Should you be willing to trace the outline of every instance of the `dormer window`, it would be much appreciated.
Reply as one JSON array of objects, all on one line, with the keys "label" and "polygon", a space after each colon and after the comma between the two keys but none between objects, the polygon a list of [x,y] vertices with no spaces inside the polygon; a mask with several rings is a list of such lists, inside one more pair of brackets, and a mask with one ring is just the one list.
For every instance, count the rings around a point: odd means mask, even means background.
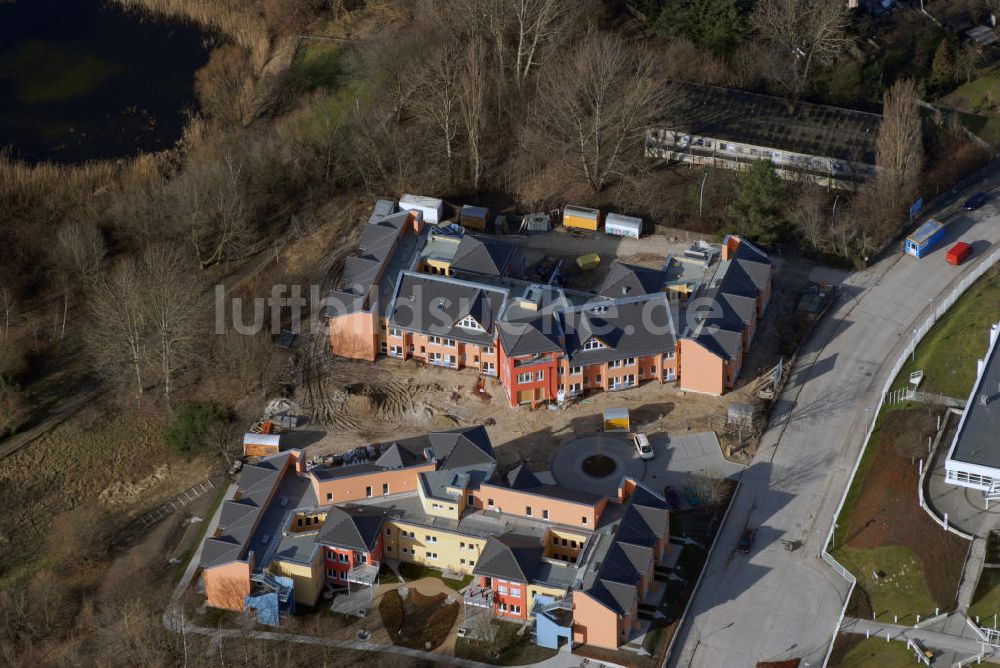
[{"label": "dormer window", "polygon": [[483,327],[471,316],[467,316],[458,321],[458,326],[467,329],[478,331],[485,331]]},{"label": "dormer window", "polygon": [[595,338],[591,338],[586,341],[582,347],[582,350],[586,351],[602,349],[606,347],[601,341]]}]

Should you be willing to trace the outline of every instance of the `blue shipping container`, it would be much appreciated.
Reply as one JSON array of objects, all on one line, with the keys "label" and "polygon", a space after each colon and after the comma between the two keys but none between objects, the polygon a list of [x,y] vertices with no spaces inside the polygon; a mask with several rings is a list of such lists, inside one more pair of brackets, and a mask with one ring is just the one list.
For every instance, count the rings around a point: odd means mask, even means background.
[{"label": "blue shipping container", "polygon": [[920,259],[926,254],[943,238],[945,231],[944,225],[940,222],[934,219],[930,219],[924,223],[916,230],[907,237],[904,243],[904,252]]}]

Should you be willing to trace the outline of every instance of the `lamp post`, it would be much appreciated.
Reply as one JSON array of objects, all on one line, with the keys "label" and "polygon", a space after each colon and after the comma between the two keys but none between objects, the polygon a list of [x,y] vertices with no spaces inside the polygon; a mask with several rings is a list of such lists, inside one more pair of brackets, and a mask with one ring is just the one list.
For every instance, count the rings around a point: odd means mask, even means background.
[{"label": "lamp post", "polygon": [[702,181],[700,188],[699,201],[699,217],[703,217],[703,196],[705,184],[707,180],[709,173],[708,169],[706,169]]}]

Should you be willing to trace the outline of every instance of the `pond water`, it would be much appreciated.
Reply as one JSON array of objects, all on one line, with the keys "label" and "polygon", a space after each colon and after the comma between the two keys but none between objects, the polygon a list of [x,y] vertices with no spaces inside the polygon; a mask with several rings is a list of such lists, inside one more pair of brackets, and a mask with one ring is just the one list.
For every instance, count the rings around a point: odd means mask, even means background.
[{"label": "pond water", "polygon": [[9,147],[14,157],[30,162],[48,161],[70,163],[94,159],[123,157],[170,147],[180,136],[189,112],[197,108],[193,85],[195,72],[208,60],[207,36],[191,24],[152,20],[99,0],[0,0],[0,148]]}]

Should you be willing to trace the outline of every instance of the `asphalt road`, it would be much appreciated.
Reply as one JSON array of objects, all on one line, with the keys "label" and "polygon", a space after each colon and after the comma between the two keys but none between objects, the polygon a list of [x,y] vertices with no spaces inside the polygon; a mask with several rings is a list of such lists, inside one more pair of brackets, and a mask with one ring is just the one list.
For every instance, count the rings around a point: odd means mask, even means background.
[{"label": "asphalt road", "polygon": [[[865,271],[851,275],[843,282],[841,298],[804,346],[802,357],[780,398],[753,464],[745,472],[729,518],[721,531],[667,665],[673,666],[744,667],[758,662],[801,657],[803,666],[821,666],[839,618],[849,585],[818,557],[873,415],[885,377],[909,337],[939,297],[948,293],[966,270],[986,255],[985,251],[1000,242],[1000,202],[995,198],[980,210],[937,217],[950,220],[948,235],[932,254],[919,260],[893,253]],[[943,256],[957,239],[972,242],[977,254],[960,268],[949,266]],[[735,553],[736,542],[746,526],[759,527],[754,548],[749,556]]]}]

